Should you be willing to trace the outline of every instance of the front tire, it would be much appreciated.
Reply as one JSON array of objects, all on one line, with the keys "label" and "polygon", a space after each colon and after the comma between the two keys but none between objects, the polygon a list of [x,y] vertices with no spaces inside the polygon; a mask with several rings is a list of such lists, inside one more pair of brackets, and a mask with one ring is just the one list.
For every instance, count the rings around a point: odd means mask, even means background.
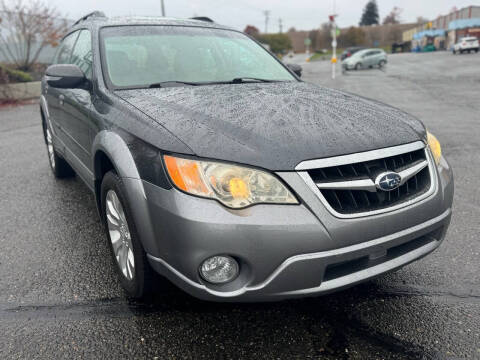
[{"label": "front tire", "polygon": [[113,262],[120,281],[123,288],[129,297],[138,299],[143,297],[150,292],[153,281],[153,271],[150,266],[145,252],[138,236],[129,203],[126,198],[126,190],[121,178],[113,171],[109,171],[104,177],[101,184],[102,216],[111,253]]},{"label": "front tire", "polygon": [[385,60],[381,60],[378,65],[380,69],[382,68],[386,65],[386,61]]},{"label": "front tire", "polygon": [[363,66],[362,65],[361,63],[357,63],[355,66],[355,70],[361,70]]},{"label": "front tire", "polygon": [[51,170],[56,178],[66,178],[74,176],[75,174],[74,170],[71,167],[65,160],[58,155],[55,149],[53,141],[53,136],[49,126],[43,120],[43,125],[44,139],[46,144],[48,157]]}]

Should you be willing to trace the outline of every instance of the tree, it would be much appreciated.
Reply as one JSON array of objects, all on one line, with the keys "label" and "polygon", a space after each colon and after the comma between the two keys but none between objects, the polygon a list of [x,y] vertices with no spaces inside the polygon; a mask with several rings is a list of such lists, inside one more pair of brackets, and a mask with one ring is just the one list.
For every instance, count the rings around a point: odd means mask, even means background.
[{"label": "tree", "polygon": [[426,18],[421,16],[418,16],[416,19],[416,23],[419,24],[424,24],[430,21]]},{"label": "tree", "polygon": [[375,0],[370,0],[366,5],[363,11],[362,18],[361,16],[360,26],[367,26],[375,24],[379,24],[378,6]]},{"label": "tree", "polygon": [[12,0],[10,7],[4,0],[0,0],[0,51],[5,58],[17,68],[26,71],[30,70],[32,66],[37,60],[42,50],[48,45],[55,47],[67,29],[67,21],[60,19],[59,14],[56,9],[38,0],[34,0],[25,4],[23,0]]},{"label": "tree", "polygon": [[318,30],[312,30],[308,32],[308,37],[311,41],[310,50],[314,50],[314,51],[318,49],[318,43],[319,35],[320,35]]},{"label": "tree", "polygon": [[332,40],[331,31],[331,24],[330,22],[326,22],[321,24],[320,33],[317,39],[317,46],[316,48],[320,49],[329,48],[331,45]]},{"label": "tree", "polygon": [[258,28],[252,25],[247,25],[245,29],[244,28],[244,33],[245,33],[255,38],[257,38],[259,36],[260,32]]},{"label": "tree", "polygon": [[365,32],[360,28],[352,26],[347,31],[343,33],[339,36],[338,41],[340,47],[346,47],[364,45],[366,40]]},{"label": "tree", "polygon": [[269,45],[270,49],[273,53],[278,54],[284,53],[289,50],[292,49],[292,45],[291,40],[287,34],[281,33],[275,34],[265,34],[259,35],[258,39],[261,43],[265,43]]},{"label": "tree", "polygon": [[383,23],[384,24],[399,24],[400,22],[400,15],[402,11],[403,10],[395,6],[388,15],[384,18]]}]

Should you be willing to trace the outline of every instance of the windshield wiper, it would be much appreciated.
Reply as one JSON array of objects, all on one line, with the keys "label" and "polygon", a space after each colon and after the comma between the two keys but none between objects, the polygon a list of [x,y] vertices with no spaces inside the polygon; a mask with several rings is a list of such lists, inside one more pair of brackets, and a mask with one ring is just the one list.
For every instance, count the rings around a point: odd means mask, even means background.
[{"label": "windshield wiper", "polygon": [[158,88],[169,87],[173,87],[185,85],[197,86],[202,84],[200,83],[191,82],[177,81],[165,81],[163,82],[153,83],[148,86],[148,88]]},{"label": "windshield wiper", "polygon": [[268,83],[273,82],[278,82],[281,80],[272,80],[260,78],[250,77],[237,77],[226,83],[239,83],[258,82],[264,82]]},{"label": "windshield wiper", "polygon": [[148,88],[154,88],[175,87],[185,85],[198,86],[205,85],[228,84],[238,84],[256,82],[262,82],[269,83],[282,81],[280,80],[273,80],[251,77],[238,77],[228,81],[222,81],[200,82],[195,82],[173,81],[167,81],[149,84]]}]

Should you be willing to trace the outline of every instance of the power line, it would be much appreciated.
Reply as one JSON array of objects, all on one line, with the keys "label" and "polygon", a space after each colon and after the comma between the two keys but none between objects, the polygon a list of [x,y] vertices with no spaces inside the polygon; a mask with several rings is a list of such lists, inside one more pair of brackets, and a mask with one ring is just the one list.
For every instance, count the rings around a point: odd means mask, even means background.
[{"label": "power line", "polygon": [[265,17],[265,33],[268,33],[268,21],[269,23],[270,10],[264,10],[263,13]]}]

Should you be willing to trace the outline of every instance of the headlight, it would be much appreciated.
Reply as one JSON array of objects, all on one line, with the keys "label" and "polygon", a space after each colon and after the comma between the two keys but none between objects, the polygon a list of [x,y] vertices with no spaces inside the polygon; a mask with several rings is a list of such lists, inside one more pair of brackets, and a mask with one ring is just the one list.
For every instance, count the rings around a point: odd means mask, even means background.
[{"label": "headlight", "polygon": [[164,155],[164,159],[168,174],[176,187],[188,193],[203,197],[215,199],[228,207],[235,208],[242,208],[252,204],[261,203],[294,204],[299,203],[294,195],[274,176],[264,171],[218,162],[200,161]]},{"label": "headlight", "polygon": [[442,155],[441,150],[441,146],[438,140],[434,135],[429,132],[427,132],[427,139],[428,145],[431,151],[434,158],[436,164],[438,165],[440,161]]}]

